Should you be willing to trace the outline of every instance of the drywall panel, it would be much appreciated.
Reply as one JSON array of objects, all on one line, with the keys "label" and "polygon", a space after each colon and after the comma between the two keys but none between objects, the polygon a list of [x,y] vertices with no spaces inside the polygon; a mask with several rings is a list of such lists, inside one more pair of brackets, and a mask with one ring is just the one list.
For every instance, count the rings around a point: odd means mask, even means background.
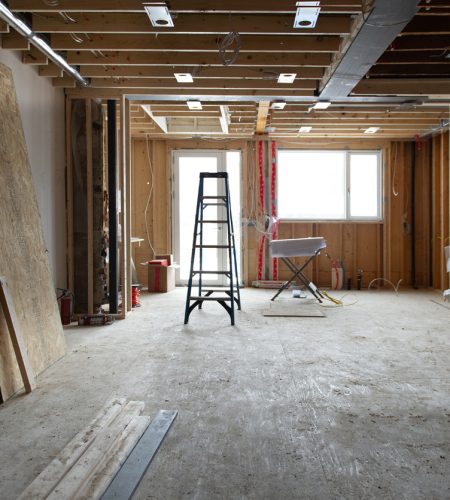
[{"label": "drywall panel", "polygon": [[[29,163],[27,149],[11,70],[0,63],[0,256],[0,275],[5,277],[9,287],[32,366],[37,375],[65,353],[65,343],[58,310],[38,208],[36,194]],[[22,387],[21,379],[4,320],[3,312],[0,312],[0,385],[4,400]]]},{"label": "drywall panel", "polygon": [[64,97],[63,90],[54,88],[50,79],[39,77],[36,68],[21,63],[18,52],[0,49],[0,62],[11,68],[16,88],[16,91],[30,162],[44,234],[54,285],[60,287],[66,287],[66,231],[65,208],[65,147],[64,124]]}]

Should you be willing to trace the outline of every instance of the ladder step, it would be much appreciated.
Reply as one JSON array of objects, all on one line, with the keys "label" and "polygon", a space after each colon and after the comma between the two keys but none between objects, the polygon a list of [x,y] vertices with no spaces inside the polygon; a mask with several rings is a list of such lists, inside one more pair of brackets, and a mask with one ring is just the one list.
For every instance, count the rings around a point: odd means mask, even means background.
[{"label": "ladder step", "polygon": [[211,271],[197,270],[193,270],[192,272],[193,276],[195,274],[221,274],[228,275],[231,273],[228,271]]},{"label": "ladder step", "polygon": [[206,202],[208,203],[204,203],[202,204],[206,207],[207,206],[222,206],[226,207],[228,205],[224,202],[220,203],[214,203]]},{"label": "ladder step", "polygon": [[190,299],[192,301],[198,300],[207,301],[230,301],[233,299],[229,296],[221,297],[214,297],[208,296],[210,297],[196,296],[191,296]]},{"label": "ladder step", "polygon": [[227,220],[200,220],[197,222],[202,223],[219,223],[224,224],[228,222]]},{"label": "ladder step", "polygon": [[226,200],[226,196],[224,195],[220,196],[203,196],[200,198],[205,199],[219,199]]},{"label": "ladder step", "polygon": [[229,245],[195,245],[195,248],[199,248],[214,249],[227,249],[232,247]]}]

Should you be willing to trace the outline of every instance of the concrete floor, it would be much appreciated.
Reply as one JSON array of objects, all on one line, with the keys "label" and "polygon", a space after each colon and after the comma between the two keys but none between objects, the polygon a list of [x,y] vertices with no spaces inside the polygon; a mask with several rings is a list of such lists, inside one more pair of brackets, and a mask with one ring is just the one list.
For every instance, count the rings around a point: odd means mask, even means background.
[{"label": "concrete floor", "polygon": [[15,498],[82,427],[86,426],[108,399],[115,395],[146,402],[146,413],[152,415],[160,408],[179,410],[178,418],[137,491],[135,499],[369,499],[450,499],[450,310],[429,301],[440,297],[432,292],[408,291],[399,293],[370,291],[355,292],[358,302],[351,307],[325,310],[327,318],[264,318],[261,311],[268,306],[271,290],[243,290],[243,311],[238,314],[237,327],[230,327],[227,314],[216,304],[206,304],[203,311],[193,311],[189,326],[182,326],[185,290],[179,289],[172,293],[142,297],[143,307],[134,311],[127,320],[107,327],[66,329],[69,354],[39,377],[39,388],[30,395],[17,397],[0,406],[0,498],[7,500]]}]

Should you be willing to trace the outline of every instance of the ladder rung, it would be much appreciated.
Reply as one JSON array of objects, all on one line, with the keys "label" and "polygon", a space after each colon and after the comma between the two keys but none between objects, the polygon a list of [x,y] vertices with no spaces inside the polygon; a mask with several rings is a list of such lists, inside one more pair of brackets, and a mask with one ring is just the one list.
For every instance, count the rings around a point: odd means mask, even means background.
[{"label": "ladder rung", "polygon": [[228,222],[227,220],[200,220],[197,222],[202,223],[224,223],[224,224]]},{"label": "ladder rung", "polygon": [[[204,288],[202,286],[202,292],[208,293],[206,292],[216,293],[220,293],[231,292],[230,288],[218,288],[220,289]],[[235,285],[233,285],[233,288],[236,293],[238,287]],[[193,288],[195,288],[198,286],[195,284],[193,284]]]},{"label": "ladder rung", "polygon": [[215,297],[207,296],[209,297],[197,296],[191,296],[190,299],[192,301],[196,300],[209,301],[230,301],[233,299],[232,298],[228,296],[224,297]]},{"label": "ladder rung", "polygon": [[222,195],[223,196],[203,196],[200,198],[205,199],[221,199],[226,200],[226,196]]},{"label": "ladder rung", "polygon": [[196,274],[213,274],[213,275],[217,274],[230,275],[230,271],[220,271],[222,270],[212,271],[195,270],[191,272],[193,275]]},{"label": "ladder rung", "polygon": [[211,203],[207,202],[209,203],[204,203],[202,204],[206,207],[207,206],[225,206],[226,208],[227,204],[225,202],[219,203]]},{"label": "ladder rung", "polygon": [[199,248],[216,249],[227,249],[232,247],[228,245],[195,245],[195,248]]}]

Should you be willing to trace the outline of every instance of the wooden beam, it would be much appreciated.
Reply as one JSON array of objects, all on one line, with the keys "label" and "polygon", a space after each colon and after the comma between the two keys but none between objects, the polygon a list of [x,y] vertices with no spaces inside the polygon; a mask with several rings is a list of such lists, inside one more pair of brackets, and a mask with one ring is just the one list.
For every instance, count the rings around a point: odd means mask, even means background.
[{"label": "wooden beam", "polygon": [[258,109],[258,113],[256,127],[256,133],[259,134],[264,134],[270,107],[270,101],[260,101]]},{"label": "wooden beam", "polygon": [[[396,65],[401,64],[435,64],[440,65],[445,64],[450,68],[450,60],[444,56],[443,50],[438,49],[433,51],[428,50],[406,51],[389,51],[384,53],[377,62],[377,64],[392,64]],[[422,38],[422,43],[426,44]]]},{"label": "wooden beam", "polygon": [[450,78],[443,79],[366,79],[360,82],[355,88],[353,93],[356,95],[395,95],[404,96],[427,95],[445,95],[450,96]]},{"label": "wooden beam", "polygon": [[[9,4],[12,11],[25,12],[58,12],[62,10],[72,12],[144,12],[141,0],[98,0],[94,2],[90,0],[65,0],[53,4],[39,0],[10,0]],[[207,0],[198,0],[190,1],[188,7],[184,0],[170,0],[170,11],[174,13],[203,11],[210,13],[234,13],[238,12],[259,13],[294,13],[296,9],[291,0],[266,0],[262,3],[246,0],[227,0],[226,4],[220,4]],[[321,0],[321,11],[325,13],[347,13],[352,14],[362,12],[361,0]]]},{"label": "wooden beam", "polygon": [[403,34],[395,39],[391,47],[396,52],[400,51],[423,50],[444,50],[448,48],[450,44],[449,37],[445,35],[440,35],[428,34],[426,39],[412,35],[405,35]]},{"label": "wooden beam", "polygon": [[35,46],[31,45],[30,49],[26,51],[22,52],[22,63],[30,65],[44,65],[48,64],[48,58]]},{"label": "wooden beam", "polygon": [[[88,35],[78,34],[79,39],[84,40],[80,43],[74,40],[70,35],[54,33],[52,37],[52,47],[56,50],[74,50],[78,51],[91,50],[124,51],[134,50],[156,52],[189,52],[193,51],[217,53],[221,35],[203,35],[193,34],[189,36],[163,33],[156,34],[105,34],[101,35],[95,34]],[[278,35],[262,36],[242,35],[240,53],[257,52],[306,52],[310,53],[317,52],[337,52],[340,46],[341,38],[337,36],[282,36]]]},{"label": "wooden beam", "polygon": [[94,314],[94,267],[93,244],[93,165],[92,136],[92,103],[91,99],[86,99],[86,160],[86,177],[87,217],[87,278],[88,300],[88,314]]},{"label": "wooden beam", "polygon": [[316,27],[301,31],[293,26],[292,15],[279,15],[275,16],[259,15],[200,14],[180,14],[176,20],[175,27],[169,29],[165,28],[153,27],[145,13],[138,14],[132,13],[110,13],[106,16],[98,13],[81,14],[75,13],[70,16],[77,22],[73,23],[66,23],[62,17],[57,14],[49,14],[45,16],[32,15],[32,30],[38,33],[102,33],[118,34],[123,33],[172,33],[195,34],[228,33],[231,29],[243,35],[248,34],[275,34],[284,35],[288,33],[307,36],[312,35],[341,35],[350,33],[351,23],[351,18],[347,16],[324,15],[319,17]]},{"label": "wooden beam", "polygon": [[399,76],[416,77],[447,77],[450,73],[450,65],[446,64],[400,64],[399,65],[393,64],[386,65],[382,64],[377,64],[370,69],[369,73],[369,77],[377,76],[378,77],[385,76],[389,77],[394,75]]},{"label": "wooden beam", "polygon": [[67,245],[66,249],[67,255],[67,285],[69,290],[74,291],[74,231],[73,202],[74,198],[73,179],[73,167],[72,144],[72,100],[66,96],[65,103],[65,122],[66,154],[66,206],[67,228],[67,235],[66,239]]},{"label": "wooden beam", "polygon": [[76,87],[76,83],[74,79],[70,76],[62,74],[64,75],[61,77],[56,77],[52,79],[53,86],[55,87],[70,88],[74,88]]},{"label": "wooden beam", "polygon": [[271,80],[259,79],[234,79],[230,80],[222,79],[206,79],[196,80],[191,84],[181,84],[176,82],[175,77],[171,80],[166,79],[148,78],[92,78],[91,83],[92,87],[144,88],[162,91],[168,91],[172,90],[176,91],[193,93],[207,89],[215,89],[219,94],[222,90],[231,89],[239,90],[246,89],[258,90],[261,89],[271,89],[282,94],[286,90],[292,92],[305,90],[314,91],[317,87],[317,80],[300,80],[288,85],[279,84],[275,79]]},{"label": "wooden beam", "polygon": [[10,32],[10,28],[8,24],[4,21],[1,18],[0,20],[0,33],[8,33]]},{"label": "wooden beam", "polygon": [[[169,66],[116,66],[89,65],[80,67],[80,72],[83,76],[90,77],[116,77],[139,78],[167,78],[174,79],[174,72],[179,71]],[[277,79],[281,71],[280,68],[273,68],[265,66],[257,67],[212,66],[195,68],[193,72],[195,81],[201,81],[204,79],[231,79],[254,78]],[[299,67],[294,70],[297,72],[296,80],[307,79],[317,80],[323,77],[324,67]],[[193,68],[185,67],[186,72],[191,72]]]},{"label": "wooden beam", "polygon": [[[13,301],[6,279],[0,276],[0,302],[10,335],[11,342],[15,353],[19,369],[26,392],[30,393],[36,386],[33,369],[30,362],[22,334],[22,331],[18,320]],[[40,328],[37,324],[35,328]]]},{"label": "wooden beam", "polygon": [[425,17],[417,16],[406,26],[402,32],[402,34],[411,35],[419,35],[417,36],[432,34],[432,35],[441,34],[450,34],[450,24],[447,16],[435,15],[431,15]]},{"label": "wooden beam", "polygon": [[16,31],[12,28],[9,33],[4,33],[1,38],[2,47],[3,49],[18,50],[30,50],[30,42]]},{"label": "wooden beam", "polygon": [[[54,62],[49,61],[48,65],[42,66],[40,66],[38,71],[40,76],[45,77],[62,78],[63,76],[63,71],[60,67],[53,63]],[[72,77],[72,81],[75,83]]]},{"label": "wooden beam", "polygon": [[[205,53],[176,53],[168,55],[159,53],[131,52],[126,51],[118,52],[105,52],[97,56],[85,51],[70,51],[67,55],[68,64],[79,65],[103,65],[107,66],[118,65],[128,66],[132,65],[143,66],[167,66],[171,67],[178,66],[187,67],[198,66],[202,67],[209,66],[223,67],[222,62],[217,54]],[[247,67],[283,67],[292,66],[296,68],[303,66],[312,67],[327,67],[331,61],[331,54],[325,53],[310,53],[286,54],[256,53],[254,54],[241,54],[233,66],[234,68],[242,66]]]}]

